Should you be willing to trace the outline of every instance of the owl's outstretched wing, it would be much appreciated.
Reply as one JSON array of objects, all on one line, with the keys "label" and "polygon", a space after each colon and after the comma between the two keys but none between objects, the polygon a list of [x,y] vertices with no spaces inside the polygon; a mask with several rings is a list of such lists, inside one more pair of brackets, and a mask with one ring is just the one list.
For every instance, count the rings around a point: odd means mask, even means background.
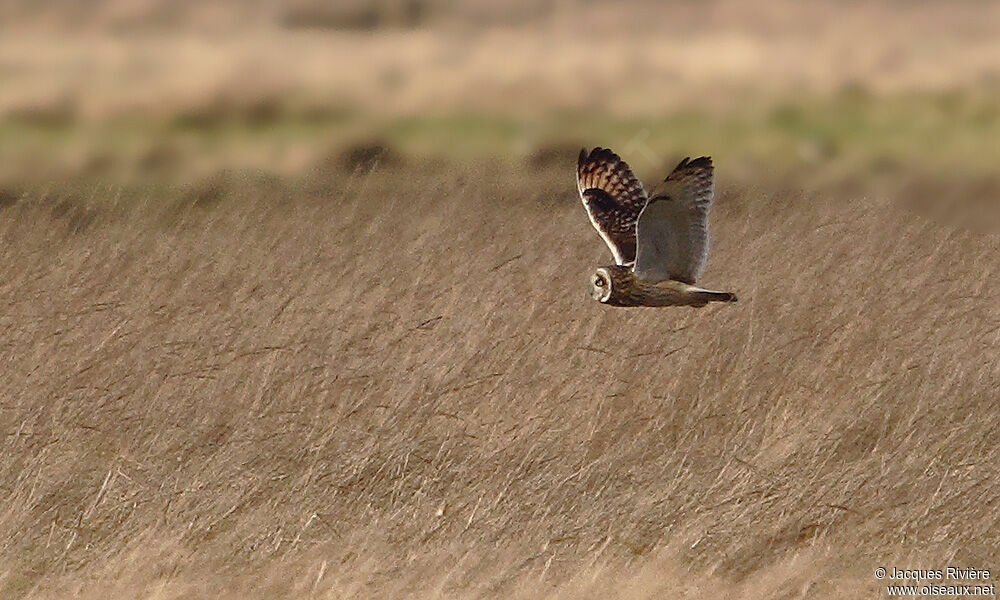
[{"label": "owl's outstretched wing", "polygon": [[693,284],[703,269],[707,258],[709,241],[708,216],[714,192],[714,168],[710,157],[701,157],[693,160],[685,158],[653,192],[650,199],[638,219],[637,230],[637,257],[634,271],[637,276],[650,281],[675,280]]},{"label": "owl's outstretched wing", "polygon": [[611,250],[618,265],[632,264],[636,257],[636,223],[648,197],[642,185],[625,162],[612,151],[598,147],[589,152],[584,149],[579,154],[577,177],[579,193],[592,223]]}]

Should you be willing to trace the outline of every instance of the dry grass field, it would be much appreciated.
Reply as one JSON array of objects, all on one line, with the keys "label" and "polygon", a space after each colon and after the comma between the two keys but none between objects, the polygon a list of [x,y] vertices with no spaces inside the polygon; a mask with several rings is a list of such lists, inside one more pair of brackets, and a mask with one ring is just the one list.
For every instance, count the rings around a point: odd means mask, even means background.
[{"label": "dry grass field", "polygon": [[[68,52],[27,53],[58,11],[39,16],[35,42],[0,40],[0,79],[20,84],[0,101],[0,480],[0,596],[7,598],[554,598],[887,598],[874,568],[972,567],[1000,572],[1000,256],[994,135],[1000,127],[986,62],[965,62],[943,80],[903,69],[898,89],[880,87],[877,68],[852,84],[846,76],[799,96],[769,84],[745,113],[681,103],[651,117],[655,105],[604,105],[593,121],[541,111],[573,104],[548,95],[493,111],[497,90],[485,90],[477,115],[434,114],[416,83],[404,105],[323,109],[339,74],[287,99],[276,87],[263,103],[240,80],[197,73],[194,103],[169,96],[184,74],[164,71],[149,81],[164,93],[152,104],[99,53],[103,46],[80,42],[80,59],[108,77],[45,79],[15,56],[67,65]],[[739,303],[698,309],[610,309],[588,298],[587,276],[610,258],[575,196],[573,142],[625,147],[624,153],[647,182],[663,175],[678,152],[714,154],[719,176],[706,285],[736,291]],[[909,22],[917,36],[940,18],[969,41],[938,47],[969,57],[992,43],[974,13],[926,7],[873,44],[893,44]],[[374,49],[377,38],[354,32],[309,32],[299,43]],[[445,108],[460,104],[480,67],[452,72]],[[842,36],[890,10],[883,5],[843,18]],[[143,101],[125,108],[96,94],[98,80]],[[184,43],[173,38],[148,48],[153,64]],[[687,90],[724,90],[733,79],[717,74]],[[819,13],[791,16],[815,28],[832,3],[817,3]],[[594,89],[610,89],[619,75],[613,60]],[[389,30],[388,48],[420,30]],[[389,153],[374,161],[375,148],[352,143],[377,139]],[[502,23],[486,45],[513,33]],[[26,4],[4,7],[26,21]],[[759,31],[760,49],[779,42]]]},{"label": "dry grass field", "polygon": [[608,259],[565,179],[567,166],[515,186],[501,169],[410,177],[404,172],[378,171],[295,191],[249,185],[213,206],[113,211],[26,200],[3,209],[2,328],[5,510],[2,519],[5,596],[32,590],[32,597],[189,597],[193,596],[312,597],[661,597],[665,590],[687,589],[690,597],[845,597],[844,589],[873,590],[875,565],[997,565],[998,471],[997,347],[1000,336],[1000,240],[948,228],[881,200],[723,187],[714,216],[716,244],[705,281],[738,290],[741,303],[699,310],[607,309],[588,300],[584,281],[592,266]]}]

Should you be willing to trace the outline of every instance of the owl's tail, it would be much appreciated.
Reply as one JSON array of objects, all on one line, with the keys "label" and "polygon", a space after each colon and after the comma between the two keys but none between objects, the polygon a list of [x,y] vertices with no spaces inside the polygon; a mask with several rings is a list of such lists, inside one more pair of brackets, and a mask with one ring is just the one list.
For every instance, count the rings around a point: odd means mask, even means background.
[{"label": "owl's tail", "polygon": [[736,302],[737,298],[736,294],[730,292],[726,292],[707,290],[699,288],[692,288],[691,293],[699,300],[706,302]]}]

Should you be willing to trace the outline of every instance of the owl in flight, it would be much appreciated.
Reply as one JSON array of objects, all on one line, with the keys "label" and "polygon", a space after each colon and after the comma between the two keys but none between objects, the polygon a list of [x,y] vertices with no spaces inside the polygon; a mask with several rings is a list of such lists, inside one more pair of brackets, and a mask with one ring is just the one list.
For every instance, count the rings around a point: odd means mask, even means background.
[{"label": "owl in flight", "polygon": [[734,302],[736,297],[734,293],[706,290],[693,285],[704,267],[708,251],[708,215],[714,192],[714,170],[710,157],[683,160],[649,195],[625,162],[610,150],[598,147],[589,152],[583,149],[579,155],[577,175],[579,192],[591,222],[612,251],[616,264],[599,267],[591,278],[591,294],[594,299],[611,306],[703,306],[711,301]]}]

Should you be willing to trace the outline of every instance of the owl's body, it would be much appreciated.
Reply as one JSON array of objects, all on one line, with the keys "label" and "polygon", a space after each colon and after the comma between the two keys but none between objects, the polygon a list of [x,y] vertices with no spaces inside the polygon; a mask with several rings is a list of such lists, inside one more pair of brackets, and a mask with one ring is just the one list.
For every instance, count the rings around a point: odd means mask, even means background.
[{"label": "owl's body", "polygon": [[700,307],[710,302],[732,302],[737,300],[733,293],[707,290],[679,281],[668,279],[656,283],[652,283],[636,276],[629,267],[618,265],[611,265],[597,268],[591,288],[593,299],[608,305],[621,307],[640,306],[683,306]]},{"label": "owl's body", "polygon": [[604,148],[595,148],[589,154],[582,149],[578,163],[578,190],[591,222],[612,251],[616,264],[598,269],[591,281],[592,296],[600,302],[615,306],[701,306],[712,301],[733,302],[737,297],[732,293],[707,290],[693,286],[704,267],[708,252],[708,214],[714,192],[714,169],[710,158],[684,159],[649,195],[621,157]]}]

